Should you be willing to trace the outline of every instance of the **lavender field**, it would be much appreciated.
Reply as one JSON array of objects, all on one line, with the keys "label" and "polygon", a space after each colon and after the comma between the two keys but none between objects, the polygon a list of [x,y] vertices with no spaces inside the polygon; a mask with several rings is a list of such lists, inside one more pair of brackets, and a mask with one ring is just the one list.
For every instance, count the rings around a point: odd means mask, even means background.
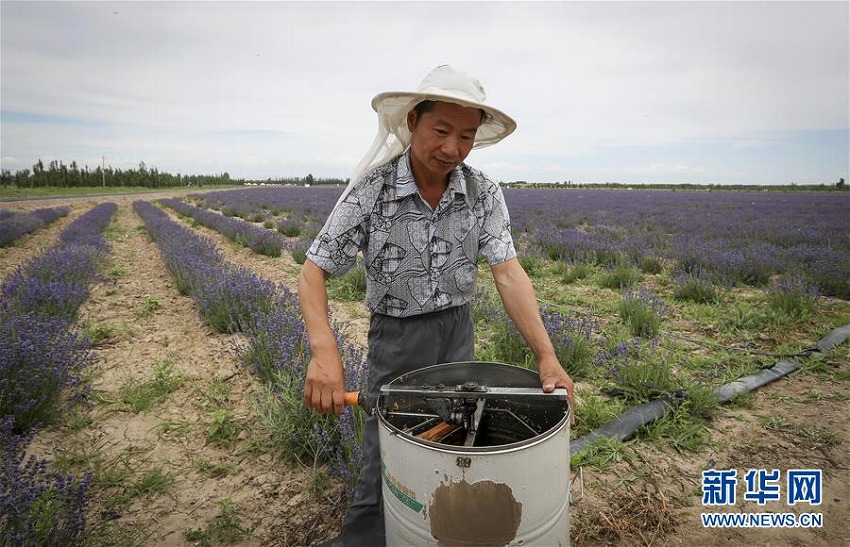
[{"label": "lavender field", "polygon": [[[0,516],[0,529],[12,543],[52,537],[94,545],[171,544],[309,545],[333,535],[345,510],[359,463],[360,412],[350,409],[340,418],[311,414],[300,399],[309,351],[293,291],[304,252],[340,194],[341,188],[252,187],[139,201],[119,200],[119,208],[100,207],[59,229],[43,227],[16,239],[7,256],[30,256],[3,281],[4,339],[0,402],[7,402],[0,430],[8,443],[2,475],[28,487],[0,491],[2,507],[21,507],[13,521]],[[520,259],[535,284],[544,322],[561,361],[577,382],[575,440],[632,407],[662,397],[674,402],[669,412],[626,442],[597,442],[572,457],[572,469],[583,468],[593,487],[572,509],[574,545],[693,542],[695,507],[693,485],[706,465],[824,468],[837,488],[850,484],[847,454],[839,449],[850,435],[846,418],[850,355],[846,343],[829,354],[812,356],[807,350],[835,327],[850,324],[850,193],[811,193],[554,189],[505,189]],[[347,388],[356,390],[369,371],[362,346],[368,322],[360,268],[330,282],[334,325],[347,367]],[[533,359],[501,306],[485,266],[473,307],[476,324],[476,359],[533,366]],[[712,389],[789,357],[804,359],[802,371],[760,392],[722,406],[711,397]],[[757,537],[772,544],[829,544],[849,531],[837,516],[842,506],[831,500],[821,508],[832,526],[818,535],[799,530]],[[37,336],[15,334],[48,310],[58,326],[47,364],[23,354]],[[52,491],[64,526],[46,537],[36,513]],[[38,254],[39,246],[54,243],[75,252]],[[48,389],[57,404],[35,405],[37,391]],[[714,543],[731,539],[705,531],[696,542]],[[45,371],[39,375],[19,375],[22,368]],[[80,266],[70,260],[96,255]],[[26,464],[25,453],[42,457]]]},{"label": "lavender field", "polygon": [[748,193],[603,190],[517,190],[506,191],[516,232],[528,234],[531,249],[558,260],[611,263],[623,256],[637,264],[648,258],[661,259],[669,269],[688,274],[703,272],[716,281],[728,285],[739,283],[760,287],[776,276],[803,278],[810,282],[824,295],[850,299],[850,196],[846,193]]},{"label": "lavender field", "polygon": [[[662,261],[667,273],[703,276],[728,287],[739,283],[760,288],[776,277],[803,279],[824,295],[850,300],[850,194],[826,192],[755,192],[553,189],[505,189],[505,194],[510,210],[514,233],[525,252],[572,264],[583,262],[606,266],[626,261],[639,265],[648,260]],[[297,233],[314,234],[326,218],[339,195],[339,188],[308,188],[292,187],[234,190],[194,196],[201,207],[220,211],[223,215],[275,227],[296,224]]]}]

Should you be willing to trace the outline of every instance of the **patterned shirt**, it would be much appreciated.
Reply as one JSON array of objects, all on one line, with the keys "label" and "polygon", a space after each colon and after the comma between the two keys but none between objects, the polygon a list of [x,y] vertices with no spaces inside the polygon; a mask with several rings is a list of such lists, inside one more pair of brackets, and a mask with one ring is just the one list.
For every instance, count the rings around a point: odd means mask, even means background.
[{"label": "patterned shirt", "polygon": [[413,175],[408,152],[371,172],[356,183],[344,200],[338,203],[308,251],[308,258],[331,275],[341,275],[354,265],[359,250],[363,252],[367,283],[366,304],[373,313],[404,317],[438,311],[470,302],[473,296],[479,252],[494,266],[517,256],[510,231],[510,220],[500,186],[479,171],[462,163],[450,173],[448,187],[434,211],[420,196]]}]

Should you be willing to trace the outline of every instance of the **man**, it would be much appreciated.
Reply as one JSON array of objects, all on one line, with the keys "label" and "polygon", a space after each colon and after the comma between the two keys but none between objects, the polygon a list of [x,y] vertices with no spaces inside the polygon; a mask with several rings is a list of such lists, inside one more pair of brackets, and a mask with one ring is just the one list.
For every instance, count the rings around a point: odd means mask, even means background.
[{"label": "man", "polygon": [[[342,274],[355,263],[357,252],[363,251],[367,280],[366,303],[372,313],[368,338],[370,370],[366,397],[374,406],[380,387],[402,374],[433,364],[473,360],[473,325],[469,303],[473,297],[479,253],[487,259],[504,307],[534,353],[543,391],[566,388],[572,401],[573,383],[558,361],[540,316],[532,284],[516,258],[508,214],[500,187],[485,175],[463,163],[472,148],[496,143],[514,131],[516,123],[504,113],[484,103],[484,89],[477,80],[444,64],[427,75],[416,92],[388,92],[377,95],[372,102],[381,122],[378,136],[309,251],[299,279],[299,297],[312,351],[305,384],[305,403],[315,411],[340,413],[343,409],[343,364],[328,320],[327,276]],[[364,433],[364,466],[343,526],[343,545],[372,546],[384,544],[379,443],[376,417],[368,417]]]}]

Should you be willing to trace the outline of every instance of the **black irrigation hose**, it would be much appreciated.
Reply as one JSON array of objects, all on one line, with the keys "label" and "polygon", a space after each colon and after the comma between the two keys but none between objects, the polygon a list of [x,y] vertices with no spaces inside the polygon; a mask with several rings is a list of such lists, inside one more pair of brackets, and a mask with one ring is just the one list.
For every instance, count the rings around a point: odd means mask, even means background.
[{"label": "black irrigation hose", "polygon": [[[772,367],[723,385],[716,389],[714,393],[720,403],[724,403],[741,394],[761,387],[798,369],[802,365],[797,358],[819,352],[822,353],[830,350],[850,337],[850,324],[833,330],[817,343],[815,348],[805,350],[797,355],[782,359]],[[641,427],[663,416],[668,407],[674,407],[682,398],[666,397],[641,404],[628,410],[611,422],[570,442],[570,456],[585,448],[595,441],[605,438],[624,441]]]}]

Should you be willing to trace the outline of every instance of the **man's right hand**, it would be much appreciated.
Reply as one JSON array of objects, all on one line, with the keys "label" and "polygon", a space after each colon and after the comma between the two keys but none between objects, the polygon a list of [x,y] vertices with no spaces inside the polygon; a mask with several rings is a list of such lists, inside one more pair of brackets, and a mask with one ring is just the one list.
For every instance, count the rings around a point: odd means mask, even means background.
[{"label": "man's right hand", "polygon": [[307,369],[304,393],[305,404],[310,408],[319,412],[341,414],[344,409],[344,372],[341,357],[338,351],[329,351],[324,354],[313,354]]}]

